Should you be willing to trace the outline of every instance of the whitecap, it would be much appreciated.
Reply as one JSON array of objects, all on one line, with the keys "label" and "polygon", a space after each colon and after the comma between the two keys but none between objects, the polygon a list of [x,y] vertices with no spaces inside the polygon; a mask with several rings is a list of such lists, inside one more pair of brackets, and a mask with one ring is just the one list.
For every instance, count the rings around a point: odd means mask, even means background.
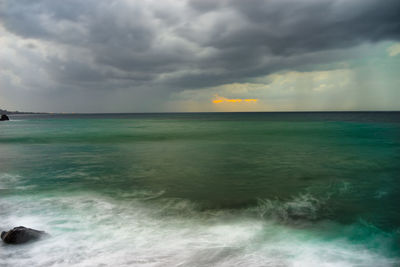
[{"label": "whitecap", "polygon": [[259,199],[257,208],[259,213],[261,217],[269,219],[273,219],[282,222],[309,221],[316,220],[320,218],[322,209],[325,203],[325,200],[317,198],[310,194],[300,194],[288,200],[284,201],[276,199]]},{"label": "whitecap", "polygon": [[[150,201],[144,201],[140,199],[117,199],[89,193],[82,192],[73,194],[22,196],[11,196],[0,198],[1,229],[7,229],[16,225],[24,225],[49,232],[52,236],[48,239],[24,246],[2,246],[0,250],[0,266],[173,266],[355,266],[391,266],[400,263],[398,259],[386,257],[378,251],[372,251],[360,244],[353,244],[342,235],[326,241],[320,234],[308,229],[295,228],[265,218],[249,217],[244,211],[222,210],[217,212],[199,211],[194,203],[186,200],[161,198]],[[316,212],[314,208],[309,208],[307,203],[318,206],[317,202],[312,196],[304,195],[287,202],[281,206]]]},{"label": "whitecap", "polygon": [[0,176],[0,189],[9,189],[17,187],[21,182],[21,178],[23,178],[19,175],[17,175],[6,173],[1,173]]}]

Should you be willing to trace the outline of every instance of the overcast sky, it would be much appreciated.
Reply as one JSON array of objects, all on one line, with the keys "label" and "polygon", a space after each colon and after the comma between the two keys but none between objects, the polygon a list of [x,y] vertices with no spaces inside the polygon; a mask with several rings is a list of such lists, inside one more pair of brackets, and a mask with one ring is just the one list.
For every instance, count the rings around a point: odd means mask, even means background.
[{"label": "overcast sky", "polygon": [[[170,111],[261,111],[304,110],[400,110],[400,0],[116,0],[0,0],[0,108],[12,110],[60,112],[147,112]],[[257,101],[224,101],[230,99],[257,99]]]}]

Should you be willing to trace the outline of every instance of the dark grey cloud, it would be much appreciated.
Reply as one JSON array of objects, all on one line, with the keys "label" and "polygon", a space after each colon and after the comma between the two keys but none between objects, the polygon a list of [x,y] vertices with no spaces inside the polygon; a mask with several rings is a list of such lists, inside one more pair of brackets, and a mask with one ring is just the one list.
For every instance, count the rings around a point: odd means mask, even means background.
[{"label": "dark grey cloud", "polygon": [[[28,0],[2,0],[0,4],[0,22],[7,31],[20,37],[44,42],[60,53],[51,53],[36,63],[47,72],[52,81],[52,87],[66,88],[69,83],[74,88],[111,90],[117,88],[134,88],[159,87],[168,90],[181,90],[189,88],[198,88],[240,81],[282,70],[294,70],[302,68],[311,63],[318,64],[334,62],[350,56],[345,50],[363,43],[400,39],[400,1],[394,0],[222,0],[131,1],[73,0],[56,1],[52,0],[33,1]],[[37,49],[35,44],[29,44],[31,50]]]},{"label": "dark grey cloud", "polygon": [[400,2],[395,0],[380,1],[372,0],[362,0],[339,1],[335,0],[311,1],[295,1],[291,0],[273,1],[252,0],[248,1],[233,0],[234,4],[238,12],[246,17],[248,24],[245,29],[235,32],[226,38],[217,39],[213,45],[222,47],[229,43],[233,43],[239,46],[248,44],[242,42],[253,36],[252,44],[268,47],[274,54],[290,54],[310,51],[349,47],[363,41],[378,41],[384,39],[398,39],[400,35],[400,22],[398,18],[400,14]]}]

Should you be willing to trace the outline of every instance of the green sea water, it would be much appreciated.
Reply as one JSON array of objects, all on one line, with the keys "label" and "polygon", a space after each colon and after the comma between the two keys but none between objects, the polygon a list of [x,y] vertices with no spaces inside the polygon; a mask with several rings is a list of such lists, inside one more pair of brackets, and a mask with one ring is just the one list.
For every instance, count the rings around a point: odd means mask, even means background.
[{"label": "green sea water", "polygon": [[400,266],[400,112],[318,112],[312,113],[226,113],[39,115],[11,115],[9,122],[0,122],[0,231],[21,225],[47,231],[52,237],[35,243],[19,246],[0,245],[0,266]]}]

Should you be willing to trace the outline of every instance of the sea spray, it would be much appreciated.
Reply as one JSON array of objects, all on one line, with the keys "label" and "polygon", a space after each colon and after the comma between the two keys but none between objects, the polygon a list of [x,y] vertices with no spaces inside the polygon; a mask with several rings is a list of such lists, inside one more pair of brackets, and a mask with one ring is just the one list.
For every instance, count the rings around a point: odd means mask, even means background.
[{"label": "sea spray", "polygon": [[[17,248],[2,247],[0,259],[2,266],[85,266],[92,264],[98,264],[128,266],[132,265],[143,266],[211,265],[230,266],[287,266],[296,265],[300,266],[313,265],[345,266],[374,264],[374,266],[393,266],[400,262],[396,259],[379,254],[380,250],[368,248],[368,244],[353,244],[343,236],[332,236],[331,232],[323,229],[326,224],[330,230],[340,226],[332,226],[330,222],[322,222],[313,228],[299,228],[263,218],[248,218],[246,210],[199,211],[196,206],[186,200],[170,199],[158,199],[150,201],[141,199],[117,200],[91,193],[77,192],[71,195],[24,197],[9,197],[1,200],[1,205],[9,207],[1,212],[2,218],[8,218],[0,224],[3,229],[13,223],[31,225],[42,228],[51,233],[52,237],[47,240]],[[374,242],[380,239],[385,240],[385,235],[376,235]],[[15,255],[25,255],[20,258]]]}]

